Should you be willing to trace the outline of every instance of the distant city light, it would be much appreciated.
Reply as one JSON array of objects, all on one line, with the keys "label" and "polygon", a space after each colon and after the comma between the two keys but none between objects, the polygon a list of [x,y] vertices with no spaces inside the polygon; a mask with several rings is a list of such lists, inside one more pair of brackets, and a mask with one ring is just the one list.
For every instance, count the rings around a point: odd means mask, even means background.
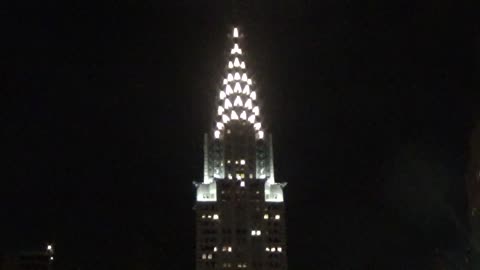
[{"label": "distant city light", "polygon": [[235,27],[233,30],[233,37],[238,38],[239,32],[238,34],[238,29]]}]

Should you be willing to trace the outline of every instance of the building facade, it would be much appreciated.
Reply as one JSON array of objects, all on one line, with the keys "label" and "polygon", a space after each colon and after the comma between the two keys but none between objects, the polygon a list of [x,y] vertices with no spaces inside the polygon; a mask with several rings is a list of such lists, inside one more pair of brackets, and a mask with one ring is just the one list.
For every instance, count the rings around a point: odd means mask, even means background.
[{"label": "building facade", "polygon": [[243,37],[238,28],[234,28],[228,36],[230,45],[227,55],[224,76],[220,81],[216,98],[215,119],[212,130],[204,136],[204,173],[202,182],[196,183],[196,201],[195,205],[196,221],[196,270],[213,269],[287,269],[285,215],[283,189],[286,184],[275,182],[274,171],[272,140],[262,125],[262,119],[256,90],[246,63],[246,54],[242,47]]},{"label": "building facade", "polygon": [[467,189],[469,209],[470,230],[472,251],[471,262],[473,269],[480,269],[480,124],[478,124],[476,128],[473,130],[470,143],[470,159],[469,170],[467,178]]}]

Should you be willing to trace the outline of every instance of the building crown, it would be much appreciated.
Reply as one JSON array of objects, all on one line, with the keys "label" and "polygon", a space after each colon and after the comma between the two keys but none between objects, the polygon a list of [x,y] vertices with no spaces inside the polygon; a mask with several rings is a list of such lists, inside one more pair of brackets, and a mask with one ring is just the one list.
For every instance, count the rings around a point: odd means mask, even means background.
[{"label": "building crown", "polygon": [[249,76],[244,58],[245,53],[240,46],[242,37],[237,27],[234,27],[230,38],[232,45],[227,60],[224,77],[220,88],[218,91],[218,96],[216,104],[217,110],[215,121],[215,126],[213,130],[214,139],[221,139],[226,125],[233,121],[243,121],[253,126],[255,130],[256,139],[264,139],[264,129],[263,131],[260,115],[260,110],[257,99],[257,95],[253,81]]}]

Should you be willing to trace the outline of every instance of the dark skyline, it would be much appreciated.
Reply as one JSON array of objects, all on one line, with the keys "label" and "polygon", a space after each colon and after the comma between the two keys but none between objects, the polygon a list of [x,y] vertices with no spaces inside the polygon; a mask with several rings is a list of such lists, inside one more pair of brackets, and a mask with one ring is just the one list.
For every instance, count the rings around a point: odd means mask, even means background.
[{"label": "dark skyline", "polygon": [[[88,269],[125,269],[133,267],[186,269],[194,267],[194,195],[192,183],[202,178],[202,136],[211,126],[214,97],[224,63],[225,39],[231,25],[230,6],[220,0],[202,4],[190,1],[166,4],[159,2],[83,2],[63,3],[30,1],[8,5],[1,16],[5,35],[2,39],[4,77],[1,120],[3,140],[0,202],[3,210],[0,225],[0,253],[40,246],[49,241],[55,242],[58,267]],[[465,180],[470,132],[474,124],[478,97],[479,34],[474,9],[467,2],[435,1],[407,4],[402,1],[292,1],[279,4],[263,2],[240,10],[240,23],[247,37],[248,62],[254,71],[267,126],[273,135],[277,179],[286,182],[287,227],[290,269],[313,267],[327,269],[402,269],[402,262],[410,269],[423,269],[431,263],[435,249],[457,256],[465,246],[466,215]]]}]

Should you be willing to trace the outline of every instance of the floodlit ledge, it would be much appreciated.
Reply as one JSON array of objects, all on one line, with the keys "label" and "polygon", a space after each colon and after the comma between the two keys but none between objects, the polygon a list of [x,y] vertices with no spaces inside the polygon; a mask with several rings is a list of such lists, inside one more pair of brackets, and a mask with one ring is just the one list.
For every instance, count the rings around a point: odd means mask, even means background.
[{"label": "floodlit ledge", "polygon": [[283,202],[284,200],[283,191],[283,187],[287,184],[285,183],[274,183],[272,184],[267,182],[265,185],[265,201],[268,202]]},{"label": "floodlit ledge", "polygon": [[216,182],[213,182],[208,184],[202,183],[197,184],[197,201],[209,202],[213,202],[217,201],[216,198],[217,191],[216,188]]}]

